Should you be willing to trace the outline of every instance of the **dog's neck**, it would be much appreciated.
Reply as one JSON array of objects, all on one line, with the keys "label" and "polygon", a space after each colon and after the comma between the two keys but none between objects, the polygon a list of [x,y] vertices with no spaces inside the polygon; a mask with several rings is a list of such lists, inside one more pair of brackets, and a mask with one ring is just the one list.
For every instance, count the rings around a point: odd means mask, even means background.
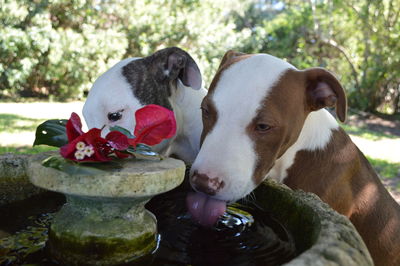
[{"label": "dog's neck", "polygon": [[[184,86],[179,79],[176,85],[177,87],[172,89],[170,100],[177,122],[177,133],[168,151],[169,156],[170,155],[178,152],[185,155],[182,159],[187,162],[193,162],[200,148],[200,137],[202,129],[202,122],[200,106],[203,99],[207,92],[204,88],[197,90]],[[183,151],[181,147],[188,147]],[[175,144],[180,144],[185,143],[185,145],[173,145]]]},{"label": "dog's neck", "polygon": [[340,127],[334,117],[325,109],[321,109],[321,110],[310,113],[307,117],[300,134],[296,142],[279,158],[275,162],[273,167],[266,176],[282,183],[287,176],[287,171],[294,162],[296,153],[301,150],[307,150],[311,151],[313,150],[324,149],[331,139],[332,131]]}]

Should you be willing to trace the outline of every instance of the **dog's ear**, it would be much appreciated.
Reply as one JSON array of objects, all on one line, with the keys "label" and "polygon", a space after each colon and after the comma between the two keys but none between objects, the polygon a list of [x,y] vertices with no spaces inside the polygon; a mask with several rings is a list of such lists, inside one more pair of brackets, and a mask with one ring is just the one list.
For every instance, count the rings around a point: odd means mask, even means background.
[{"label": "dog's ear", "polygon": [[219,69],[227,62],[236,57],[243,55],[245,55],[245,53],[237,52],[233,50],[230,50],[226,52],[222,59],[220,64],[218,68]]},{"label": "dog's ear", "polygon": [[179,78],[184,85],[192,88],[198,91],[201,87],[202,81],[202,77],[199,69],[196,63],[192,57],[186,52],[176,47],[166,48],[171,50],[167,58],[167,61],[165,65],[164,73],[170,80],[174,80]]},{"label": "dog's ear", "polygon": [[304,70],[306,77],[306,95],[307,103],[311,110],[312,111],[318,110],[325,107],[335,107],[337,116],[342,123],[346,120],[347,104],[346,96],[343,88],[339,82],[333,74],[326,70],[322,68],[311,68]]}]

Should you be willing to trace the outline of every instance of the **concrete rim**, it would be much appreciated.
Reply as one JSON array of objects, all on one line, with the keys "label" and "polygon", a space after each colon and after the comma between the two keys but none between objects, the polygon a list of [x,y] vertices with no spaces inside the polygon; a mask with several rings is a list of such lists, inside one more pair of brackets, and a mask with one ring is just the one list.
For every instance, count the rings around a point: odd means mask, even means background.
[{"label": "concrete rim", "polygon": [[166,158],[160,161],[125,159],[119,161],[123,168],[118,170],[105,171],[105,174],[93,175],[70,175],[64,172],[51,168],[42,166],[41,162],[46,158],[56,153],[51,152],[33,155],[29,158],[27,171],[30,181],[37,186],[49,190],[71,195],[93,197],[123,197],[127,198],[132,197],[149,197],[172,189],[179,185],[183,181],[185,172],[185,165],[182,161],[171,158]]},{"label": "concrete rim", "polygon": [[300,252],[299,256],[284,265],[292,266],[297,265],[352,265],[356,266],[363,265],[373,265],[372,259],[361,237],[348,219],[335,211],[322,201],[314,194],[305,192],[300,190],[294,191],[284,185],[276,183],[275,181],[267,180],[255,190],[255,197],[262,207],[272,211],[277,218],[283,223],[294,236],[296,245]]}]

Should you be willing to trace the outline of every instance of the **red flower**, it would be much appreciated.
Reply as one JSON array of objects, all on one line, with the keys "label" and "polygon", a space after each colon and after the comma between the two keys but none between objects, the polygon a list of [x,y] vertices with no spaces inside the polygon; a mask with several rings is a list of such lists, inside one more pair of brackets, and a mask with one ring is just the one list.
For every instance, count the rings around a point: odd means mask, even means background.
[{"label": "red flower", "polygon": [[84,133],[82,130],[82,124],[79,115],[74,112],[70,114],[72,115],[71,116],[66,125],[66,131],[69,142],[70,142],[76,138]]},{"label": "red flower", "polygon": [[93,128],[85,133],[82,130],[82,124],[80,118],[76,113],[72,113],[66,125],[66,131],[69,143],[60,148],[60,154],[65,158],[79,162],[102,162],[111,160],[110,154],[113,154],[120,158],[125,158],[129,156],[129,152],[123,152],[131,145],[135,147],[139,143],[147,144],[151,146],[159,143],[164,139],[173,137],[176,133],[176,122],[173,112],[163,107],[156,105],[148,105],[136,111],[135,115],[136,121],[136,126],[134,132],[135,138],[131,139],[119,131],[111,131],[105,138],[101,137],[101,129]]},{"label": "red flower", "polygon": [[146,144],[152,146],[157,144],[161,142],[162,140],[173,137],[176,133],[176,122],[175,117],[173,112],[161,106],[152,104],[144,107],[136,111],[135,115],[136,123],[134,134],[136,137],[133,139],[129,139],[129,144],[135,147],[139,143]]},{"label": "red flower", "polygon": [[60,153],[63,157],[75,161],[84,162],[93,161],[91,162],[100,161],[108,161],[112,159],[108,156],[113,153],[119,157],[124,158],[128,156],[118,151],[121,150],[126,150],[129,146],[128,137],[117,131],[113,131],[107,134],[106,138],[101,138],[101,130],[96,128],[91,128],[88,132],[84,133],[81,128],[82,126],[80,118],[76,113],[72,113],[70,118],[66,125],[67,137],[68,137],[69,143],[60,148]]}]

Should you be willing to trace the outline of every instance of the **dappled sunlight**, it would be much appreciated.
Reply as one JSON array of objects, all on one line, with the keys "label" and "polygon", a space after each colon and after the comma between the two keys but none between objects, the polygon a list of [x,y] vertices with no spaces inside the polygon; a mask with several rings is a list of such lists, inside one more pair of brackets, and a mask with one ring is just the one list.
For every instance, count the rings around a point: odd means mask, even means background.
[{"label": "dappled sunlight", "polygon": [[20,154],[34,154],[42,152],[51,151],[55,151],[59,148],[42,145],[32,147],[32,144],[29,145],[23,146],[17,145],[19,146],[0,146],[0,155],[3,154],[7,153]]},{"label": "dappled sunlight", "polygon": [[395,162],[400,163],[400,138],[388,139],[382,139],[377,141],[373,141],[356,136],[350,135],[352,140],[365,155],[386,160],[390,162]]},{"label": "dappled sunlight", "polygon": [[6,114],[0,113],[0,132],[7,132],[12,133],[24,131],[34,131],[36,127],[36,125],[42,121],[41,119],[37,119],[29,118],[21,116],[14,114]]},{"label": "dappled sunlight", "polygon": [[84,102],[55,103],[47,102],[37,102],[35,103],[26,103],[22,104],[18,103],[0,103],[0,114],[13,114],[21,116],[25,118],[44,119],[69,119],[71,112],[76,112],[80,116],[82,116],[82,110]]},{"label": "dappled sunlight", "polygon": [[359,202],[360,205],[359,205],[361,209],[365,210],[367,212],[372,212],[372,210],[376,204],[378,200],[377,194],[378,195],[379,195],[378,191],[377,184],[373,183],[374,182],[370,182],[365,184],[355,196],[355,198],[354,202]]},{"label": "dappled sunlight", "polygon": [[12,133],[4,132],[0,132],[0,145],[1,147],[8,146],[28,146],[28,145],[32,146],[33,143],[35,138],[35,131],[23,131],[25,132]]},{"label": "dappled sunlight", "polygon": [[[0,103],[0,146],[3,147],[12,146],[16,147],[21,146],[32,146],[35,138],[35,130],[38,125],[48,119],[69,119],[72,112],[75,112],[82,116],[83,102],[59,103],[47,103],[39,102],[37,103]],[[86,125],[84,125],[84,130],[86,130]]]}]

